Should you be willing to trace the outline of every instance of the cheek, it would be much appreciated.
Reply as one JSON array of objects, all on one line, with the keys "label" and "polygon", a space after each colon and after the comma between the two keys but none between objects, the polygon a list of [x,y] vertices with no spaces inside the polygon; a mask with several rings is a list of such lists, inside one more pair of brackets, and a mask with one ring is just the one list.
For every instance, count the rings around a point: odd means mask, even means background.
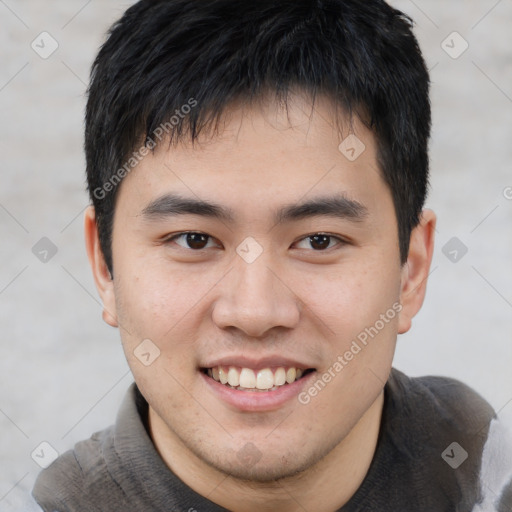
[{"label": "cheek", "polygon": [[[383,265],[381,260],[366,261],[361,258],[361,260],[339,265],[328,272],[324,272],[305,278],[296,277],[296,283],[302,283],[299,295],[305,298],[304,302],[337,339],[351,340],[367,327],[371,326],[398,301],[400,289],[400,270]],[[386,326],[396,325],[395,314],[387,316],[393,316]]]},{"label": "cheek", "polygon": [[119,321],[126,327],[126,335],[128,343],[134,343],[139,339],[148,338],[163,343],[176,338],[180,339],[180,343],[187,343],[186,336],[183,332],[184,326],[194,318],[194,312],[201,310],[208,306],[208,295],[215,285],[223,277],[222,269],[203,270],[198,266],[189,269],[179,268],[163,257],[135,260],[119,266],[119,270],[116,275],[116,298]]},{"label": "cheek", "polygon": [[[205,293],[193,277],[186,277],[179,273],[166,273],[159,265],[139,264],[139,266],[120,268],[117,274],[116,300],[118,304],[118,315],[123,348],[125,356],[139,386],[148,399],[153,392],[157,395],[163,391],[159,387],[165,383],[165,388],[179,390],[172,376],[179,376],[179,380],[184,386],[188,386],[195,364],[191,347],[194,343],[193,314],[194,307]],[[168,407],[183,407],[179,392],[173,397],[168,397]],[[137,272],[129,272],[129,268],[138,268]]]}]

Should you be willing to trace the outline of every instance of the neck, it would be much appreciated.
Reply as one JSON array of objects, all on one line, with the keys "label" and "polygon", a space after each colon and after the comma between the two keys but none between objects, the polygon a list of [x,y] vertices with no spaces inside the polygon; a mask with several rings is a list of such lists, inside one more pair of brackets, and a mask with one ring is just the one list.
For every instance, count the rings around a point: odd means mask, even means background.
[{"label": "neck", "polygon": [[277,510],[281,512],[296,512],[306,510],[314,510],[318,512],[332,512],[337,510],[349,501],[364,480],[375,452],[379,433],[384,397],[383,391],[346,437],[315,465],[293,477],[278,480],[269,484],[241,481],[213,468],[197,457],[167,428],[161,419],[150,407],[149,412],[150,431],[156,448],[166,464],[178,477],[194,491],[226,509],[241,512],[269,512]]}]

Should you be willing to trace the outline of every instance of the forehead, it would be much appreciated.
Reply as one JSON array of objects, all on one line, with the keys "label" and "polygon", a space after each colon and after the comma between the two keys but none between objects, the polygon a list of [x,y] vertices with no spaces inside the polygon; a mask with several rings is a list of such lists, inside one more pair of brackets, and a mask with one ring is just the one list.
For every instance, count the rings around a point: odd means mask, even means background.
[{"label": "forehead", "polygon": [[388,207],[390,195],[383,181],[378,167],[376,142],[373,134],[359,119],[341,115],[335,116],[332,101],[318,96],[314,104],[306,96],[294,95],[288,102],[286,108],[272,100],[249,106],[234,105],[226,111],[219,123],[217,131],[202,133],[194,144],[185,140],[171,146],[164,141],[158,145],[154,152],[147,155],[123,181],[119,195],[142,209],[157,197],[167,193],[177,193],[183,196],[207,199],[226,204],[233,209],[246,209],[249,203],[258,208],[294,203],[320,195],[324,196],[330,193],[341,193],[360,202],[376,202],[379,195]]}]

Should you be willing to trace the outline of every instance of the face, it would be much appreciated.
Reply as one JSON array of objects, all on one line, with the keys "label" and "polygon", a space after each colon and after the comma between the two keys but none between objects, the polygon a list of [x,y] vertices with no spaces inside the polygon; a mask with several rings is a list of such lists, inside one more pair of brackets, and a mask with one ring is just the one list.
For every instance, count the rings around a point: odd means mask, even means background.
[{"label": "face", "polygon": [[325,100],[317,101],[313,114],[307,100],[296,97],[287,114],[272,104],[242,110],[232,108],[218,135],[203,136],[198,145],[162,145],[125,178],[118,192],[113,230],[113,282],[103,286],[102,296],[112,324],[119,326],[125,353],[139,388],[149,403],[153,437],[167,438],[210,467],[241,478],[262,481],[288,476],[313,466],[345,439],[381,393],[392,362],[397,333],[408,329],[401,304],[406,277],[400,262],[396,219],[391,195],[378,170],[375,138],[359,121],[354,121],[353,132],[366,147],[360,155],[338,149],[349,130],[340,135],[331,121],[332,106]]}]

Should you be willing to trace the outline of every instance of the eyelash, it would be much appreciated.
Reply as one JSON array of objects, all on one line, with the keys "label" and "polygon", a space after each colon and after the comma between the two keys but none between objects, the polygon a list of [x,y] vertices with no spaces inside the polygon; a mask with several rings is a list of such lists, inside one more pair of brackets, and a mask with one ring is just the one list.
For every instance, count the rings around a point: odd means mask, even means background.
[{"label": "eyelash", "polygon": [[[321,236],[326,237],[337,242],[334,246],[330,246],[331,244],[325,249],[318,250],[310,249],[314,252],[326,252],[334,247],[347,245],[349,242],[338,236],[329,233],[320,232],[307,235],[297,240],[294,245],[305,240],[310,239],[316,236]],[[198,235],[203,236],[208,238],[207,245],[211,240],[215,240],[212,236],[202,232],[189,231],[175,234],[163,240],[163,244],[169,244],[172,242],[176,243],[176,239],[186,236],[191,235]],[[194,252],[199,252],[203,250],[210,248],[206,247],[199,249],[194,249],[190,247],[184,247],[179,244],[177,245],[186,250],[190,250]]]}]

